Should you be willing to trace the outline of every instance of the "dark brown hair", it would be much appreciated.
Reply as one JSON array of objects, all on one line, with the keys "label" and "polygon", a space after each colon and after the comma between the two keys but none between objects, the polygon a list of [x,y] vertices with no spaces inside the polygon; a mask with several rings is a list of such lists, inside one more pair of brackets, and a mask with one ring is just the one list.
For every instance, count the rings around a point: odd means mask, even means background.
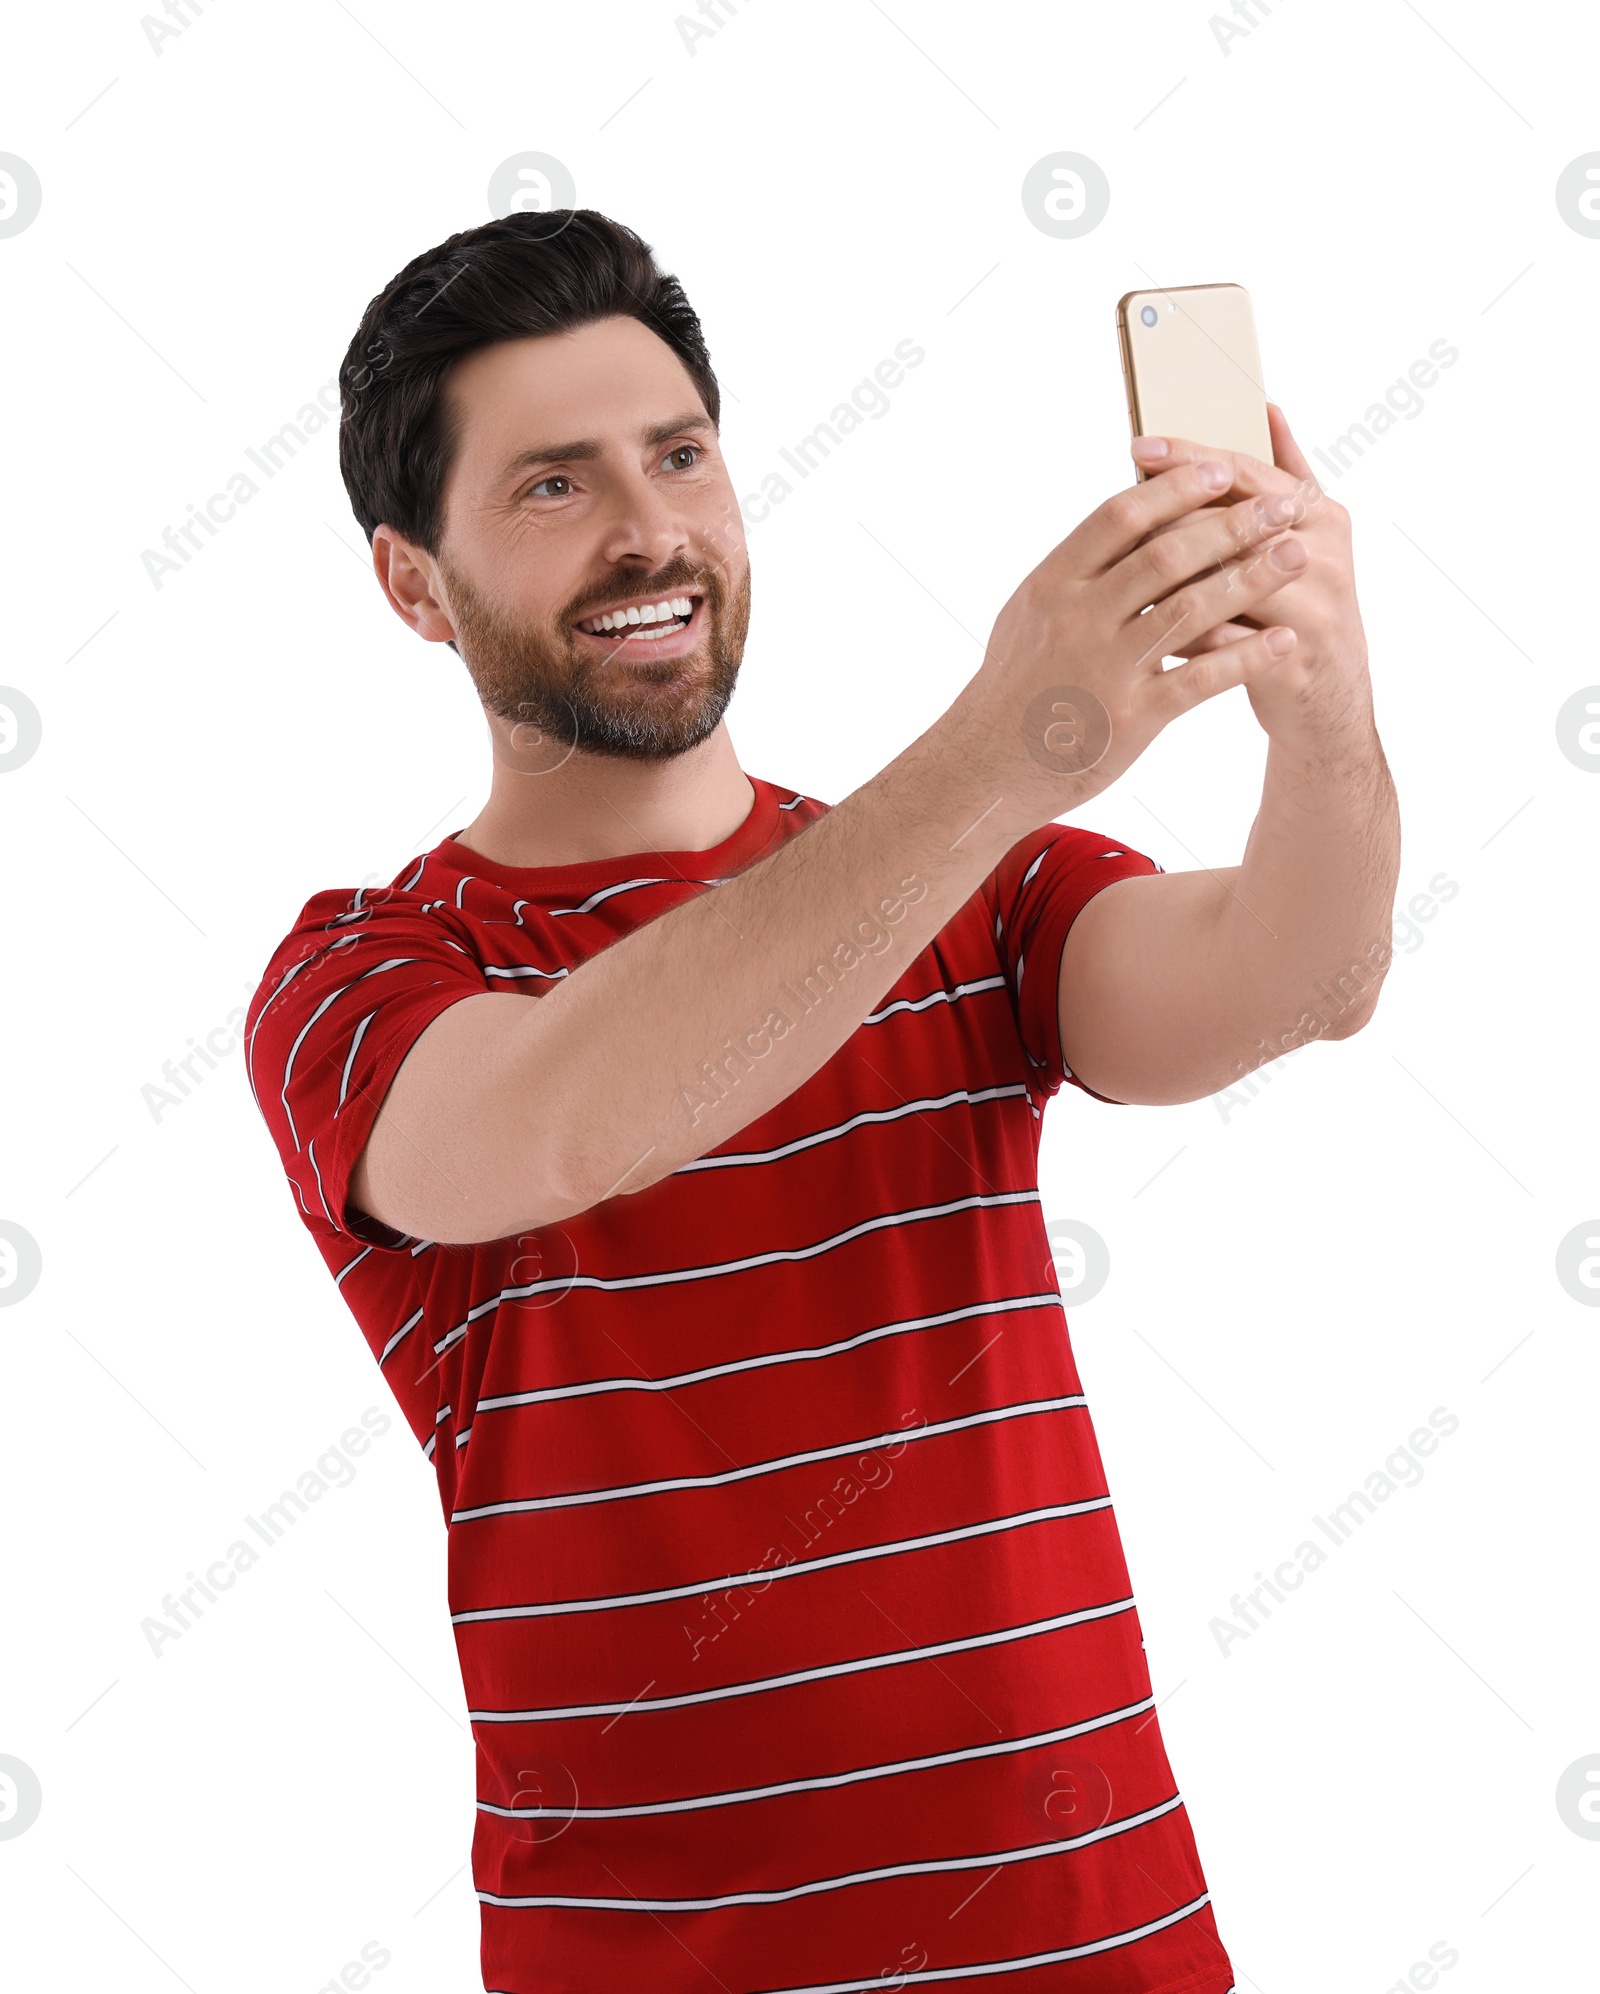
[{"label": "dark brown hair", "polygon": [[352,507],[368,539],[382,522],[430,554],[438,555],[443,532],[443,493],[457,444],[443,382],[454,361],[495,342],[559,332],[615,316],[634,316],[678,354],[714,424],[720,421],[720,396],[699,321],[677,278],[658,269],[651,248],[635,232],[591,209],[518,212],[456,235],[414,259],[370,302],[340,367],[340,468]]}]

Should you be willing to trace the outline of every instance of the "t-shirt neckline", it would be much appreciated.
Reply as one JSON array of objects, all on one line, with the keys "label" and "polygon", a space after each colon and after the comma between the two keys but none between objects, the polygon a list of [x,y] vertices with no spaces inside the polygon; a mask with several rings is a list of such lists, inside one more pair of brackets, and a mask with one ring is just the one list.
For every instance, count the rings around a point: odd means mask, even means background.
[{"label": "t-shirt neckline", "polygon": [[657,868],[667,877],[716,880],[753,863],[777,838],[782,820],[776,787],[746,771],[754,793],[751,809],[733,833],[719,844],[702,850],[641,850],[612,857],[557,866],[523,868],[494,861],[458,842],[458,832],[443,838],[430,855],[459,875],[483,878],[532,898],[580,893],[582,888],[604,886]]}]

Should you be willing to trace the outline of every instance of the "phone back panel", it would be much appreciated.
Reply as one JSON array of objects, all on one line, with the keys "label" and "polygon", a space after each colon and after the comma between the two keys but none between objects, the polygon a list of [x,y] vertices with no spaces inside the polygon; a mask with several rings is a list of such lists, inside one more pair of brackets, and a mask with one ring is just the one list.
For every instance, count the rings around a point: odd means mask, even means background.
[{"label": "phone back panel", "polygon": [[[1133,435],[1169,435],[1248,454],[1271,464],[1273,456],[1254,320],[1248,291],[1235,283],[1130,292],[1118,304],[1118,324]],[[1141,315],[1147,305],[1157,313],[1154,325],[1146,325]]]}]

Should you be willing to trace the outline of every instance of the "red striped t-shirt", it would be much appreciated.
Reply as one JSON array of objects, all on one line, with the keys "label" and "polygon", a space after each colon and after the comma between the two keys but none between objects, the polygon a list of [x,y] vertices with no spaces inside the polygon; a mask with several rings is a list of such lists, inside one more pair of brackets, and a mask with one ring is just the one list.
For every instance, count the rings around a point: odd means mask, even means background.
[{"label": "red striped t-shirt", "polygon": [[[1113,840],[1053,823],[1022,840],[818,1072],[762,1117],[653,1186],[511,1239],[457,1247],[404,1236],[346,1207],[349,1178],[389,1082],[424,1026],[469,994],[546,988],[622,935],[754,864],[823,815],[825,805],[757,780],[751,814],[721,846],[538,869],[499,866],[448,837],[380,890],[319,892],[276,952],[247,1015],[248,1072],[301,1212],[432,1467],[448,1523],[449,1600],[478,1754],[474,1850],[485,1987],[498,1993],[844,1994],[844,1990],[963,1987],[973,1994],[1224,1994],[1234,1984],[1155,1716],[1140,1623],[1060,1300],[1036,1182],[1041,1111],[1068,1075],[1057,1026],[1058,961],[1071,920],[1102,885],[1159,867]],[[874,942],[870,922],[777,1007],[821,1002]],[[710,1123],[763,1043],[751,1035],[702,1092]]]}]

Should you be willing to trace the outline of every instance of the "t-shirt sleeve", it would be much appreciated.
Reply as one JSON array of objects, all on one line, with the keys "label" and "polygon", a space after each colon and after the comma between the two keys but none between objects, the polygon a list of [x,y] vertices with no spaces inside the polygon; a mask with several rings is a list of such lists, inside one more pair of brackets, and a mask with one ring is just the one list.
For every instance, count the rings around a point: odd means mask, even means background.
[{"label": "t-shirt sleeve", "polygon": [[441,904],[390,889],[375,901],[358,892],[315,895],[276,952],[247,1011],[245,1033],[248,1078],[306,1222],[376,1247],[409,1248],[415,1240],[347,1206],[349,1180],[393,1077],[425,1027],[451,1005],[491,987],[477,959],[453,928]]},{"label": "t-shirt sleeve", "polygon": [[1067,1068],[1060,1038],[1060,965],[1063,947],[1074,918],[1096,893],[1119,879],[1163,872],[1159,863],[1115,839],[1079,827],[1048,824],[1015,845],[990,880],[996,942],[1020,1036],[1036,1088],[1044,1097],[1056,1094],[1064,1080],[1105,1101]]}]

